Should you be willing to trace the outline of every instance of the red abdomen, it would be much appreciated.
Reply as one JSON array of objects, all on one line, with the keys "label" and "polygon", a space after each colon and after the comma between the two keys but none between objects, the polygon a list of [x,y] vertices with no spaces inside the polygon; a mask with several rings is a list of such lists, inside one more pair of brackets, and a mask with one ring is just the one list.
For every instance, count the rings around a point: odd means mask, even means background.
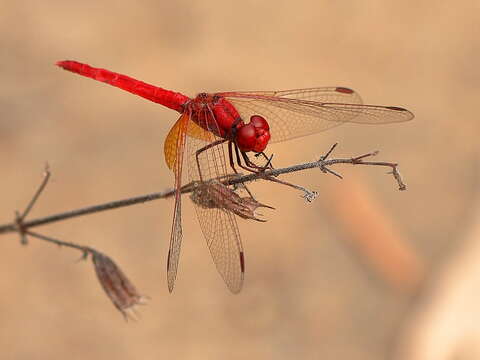
[{"label": "red abdomen", "polygon": [[128,76],[113,72],[105,69],[95,68],[85,64],[74,61],[67,60],[58,62],[55,64],[66,70],[100,81],[104,82],[132,93],[147,99],[153,102],[158,103],[179,112],[183,112],[183,105],[190,100],[190,98],[182,94],[164,89],[135,79]]}]

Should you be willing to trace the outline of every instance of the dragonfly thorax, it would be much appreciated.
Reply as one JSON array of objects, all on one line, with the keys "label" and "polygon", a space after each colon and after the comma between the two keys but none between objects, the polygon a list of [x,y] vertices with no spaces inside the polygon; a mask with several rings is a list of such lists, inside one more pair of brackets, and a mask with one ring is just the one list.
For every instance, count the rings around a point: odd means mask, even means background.
[{"label": "dragonfly thorax", "polygon": [[233,129],[237,126],[242,124],[243,122],[238,112],[232,104],[223,97],[218,95],[205,93],[200,93],[190,102],[189,102],[186,110],[190,111],[192,120],[206,130],[220,137],[227,139],[232,139]]}]

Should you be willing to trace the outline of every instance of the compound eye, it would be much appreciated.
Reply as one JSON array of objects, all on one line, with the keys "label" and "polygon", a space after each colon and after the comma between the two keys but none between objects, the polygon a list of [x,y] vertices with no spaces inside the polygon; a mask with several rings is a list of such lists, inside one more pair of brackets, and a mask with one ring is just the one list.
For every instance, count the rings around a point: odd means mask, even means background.
[{"label": "compound eye", "polygon": [[256,128],[262,129],[267,131],[269,130],[269,126],[268,123],[265,118],[259,115],[252,115],[250,119],[250,124],[251,124]]},{"label": "compound eye", "polygon": [[256,132],[255,127],[250,124],[247,124],[238,129],[237,134],[236,142],[241,151],[247,152],[252,150],[256,143]]}]

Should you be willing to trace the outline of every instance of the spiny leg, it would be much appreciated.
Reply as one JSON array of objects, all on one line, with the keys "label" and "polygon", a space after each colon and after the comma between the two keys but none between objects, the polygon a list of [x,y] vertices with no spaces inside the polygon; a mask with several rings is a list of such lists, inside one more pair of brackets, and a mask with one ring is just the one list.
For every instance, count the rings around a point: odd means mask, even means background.
[{"label": "spiny leg", "polygon": [[262,150],[262,152],[254,154],[254,156],[258,158],[259,156],[263,156],[265,160],[267,160],[265,167],[269,167],[270,169],[274,169],[273,164],[272,165],[271,161],[273,157],[273,152],[269,158]]},{"label": "spiny leg", "polygon": [[271,157],[265,166],[259,166],[254,163],[250,160],[246,152],[241,151],[242,156],[245,162],[246,166],[250,167],[249,168],[255,169],[257,170],[252,172],[261,172],[266,170],[270,168],[270,163]]},{"label": "spiny leg", "polygon": [[234,142],[230,140],[228,145],[229,157],[230,165],[233,170],[237,175],[239,173],[238,172],[235,167],[235,163],[233,158],[233,154],[232,145],[235,149],[235,153],[237,164],[240,167],[245,170],[252,172],[257,172],[255,171],[242,165],[241,159],[239,153],[238,147],[237,146]]},{"label": "spiny leg", "polygon": [[[248,156],[245,160],[245,153],[241,152],[244,160],[246,164],[244,166],[242,163],[240,156],[240,152],[237,145],[235,143],[234,145],[236,158],[237,160],[237,164],[243,169],[253,173],[258,173],[260,168],[254,164],[252,164],[248,158]],[[252,166],[248,165],[250,164],[254,165]]]},{"label": "spiny leg", "polygon": [[[268,169],[273,169],[273,166],[271,164],[271,159],[273,158],[273,154],[268,158],[264,152],[258,153],[254,156],[258,156],[262,155],[266,160],[267,158],[267,163],[262,167],[252,163],[248,156],[245,152],[241,152],[243,158],[247,166],[242,166],[240,162],[239,153],[238,147],[235,147],[237,159],[237,161],[241,167],[251,172],[260,174],[264,172]],[[305,193],[305,197],[310,203],[315,198],[317,194],[316,192],[312,192],[302,187],[276,178],[276,177],[265,175],[262,177],[267,180],[288,186],[301,191]]]},{"label": "spiny leg", "polygon": [[[262,172],[267,168],[265,167],[260,167],[253,163],[252,163],[248,157],[245,152],[241,152],[244,160],[246,164],[245,167],[242,163],[238,147],[236,144],[232,144],[235,148],[235,152],[237,161],[237,163],[241,168],[253,173],[258,173]],[[244,184],[243,184],[246,190],[249,194],[252,199],[255,200],[252,193],[249,191],[248,187]],[[265,178],[270,179],[270,176]]]},{"label": "spiny leg", "polygon": [[203,152],[211,148],[222,144],[226,141],[228,141],[225,139],[219,139],[221,140],[217,140],[207,145],[202,148],[197,150],[195,154],[196,158],[197,166],[199,174],[200,180],[201,181],[203,182],[202,173],[200,167],[199,159],[199,155]]},{"label": "spiny leg", "polygon": [[[221,145],[228,140],[225,139],[220,139],[213,142],[196,151],[196,158],[197,166],[199,173],[200,179],[203,183],[203,179],[200,167],[199,158],[200,154],[205,151],[213,147]],[[233,158],[232,145],[232,141],[229,141],[229,159],[230,165],[235,174],[238,174],[238,171],[236,170]],[[238,149],[237,152],[237,161],[239,166],[247,170],[253,171],[247,168],[246,168],[241,164],[240,159],[238,155]],[[245,184],[242,184],[252,199],[254,199],[250,191]],[[237,150],[236,144],[233,145]],[[225,175],[226,179],[229,175]],[[217,179],[220,180],[222,179]]]},{"label": "spiny leg", "polygon": [[[236,170],[233,157],[232,144],[234,145],[232,141],[229,141],[228,145],[228,149],[229,157],[230,166],[235,173],[236,174],[238,174],[237,170]],[[238,161],[238,155],[237,157],[237,163]]]},{"label": "spiny leg", "polygon": [[[250,169],[246,168],[241,164],[241,160],[238,153],[238,149],[236,145],[233,141],[229,141],[229,148],[228,146],[229,154],[230,165],[236,175],[238,173],[235,167],[233,156],[232,146],[236,147],[235,148],[237,163],[240,167],[249,171],[251,171]],[[253,195],[245,184],[242,184],[244,188],[252,199],[254,199]]]}]

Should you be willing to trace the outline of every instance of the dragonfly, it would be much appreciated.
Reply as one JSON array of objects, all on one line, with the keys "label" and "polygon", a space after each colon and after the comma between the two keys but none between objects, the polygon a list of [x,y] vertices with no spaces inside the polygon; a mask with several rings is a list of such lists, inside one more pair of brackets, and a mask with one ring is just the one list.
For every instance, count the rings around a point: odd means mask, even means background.
[{"label": "dragonfly", "polygon": [[[164,143],[164,155],[167,166],[173,171],[175,182],[175,200],[169,249],[167,259],[167,280],[169,291],[173,291],[177,273],[182,239],[181,210],[181,192],[183,167],[186,163],[189,181],[201,183],[225,178],[233,173],[238,173],[238,168],[252,172],[262,172],[270,165],[270,159],[264,153],[268,144],[280,142],[321,132],[346,123],[371,124],[382,124],[402,122],[413,119],[414,115],[405,108],[394,106],[364,105],[358,93],[348,87],[319,87],[278,91],[239,91],[208,93],[204,92],[192,97],[149,84],[122,74],[70,60],[56,62],[61,68],[86,77],[109,84],[179,112],[180,116],[169,132]],[[231,292],[238,293],[242,288],[245,270],[245,259],[239,230],[234,211],[220,206],[202,206],[202,201],[193,201],[200,226],[217,269]],[[259,165],[248,156],[252,154],[263,155],[268,160],[266,165]]]}]

